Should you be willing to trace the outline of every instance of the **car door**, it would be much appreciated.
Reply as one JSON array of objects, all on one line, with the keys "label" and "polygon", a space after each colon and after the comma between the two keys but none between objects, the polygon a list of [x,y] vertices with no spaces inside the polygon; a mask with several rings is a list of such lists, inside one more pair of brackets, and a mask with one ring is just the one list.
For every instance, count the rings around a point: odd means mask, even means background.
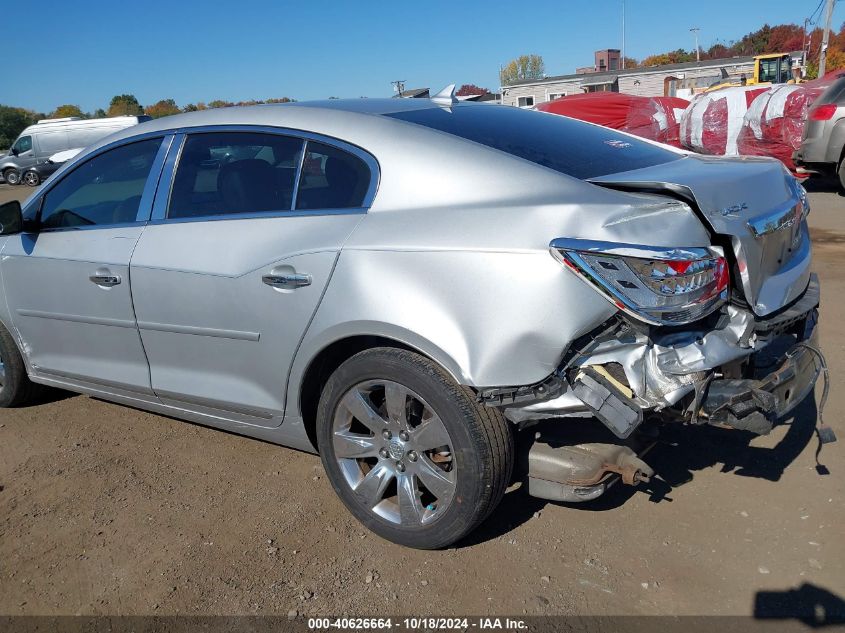
[{"label": "car door", "polygon": [[[139,328],[150,366],[151,384],[157,396],[166,404],[246,424],[269,427],[281,425],[285,403],[285,386],[292,359],[331,275],[344,240],[362,218],[375,176],[374,161],[355,148],[322,145],[312,140],[304,153],[305,139],[291,134],[240,129],[198,131],[176,141],[182,143],[177,166],[166,169],[155,204],[152,221],[140,238],[131,262],[133,297]],[[312,207],[296,209],[297,192],[312,199]],[[324,165],[333,165],[327,178]]]},{"label": "car door", "polygon": [[21,172],[30,167],[36,163],[36,149],[33,135],[26,135],[18,138],[14,144],[11,151],[15,156],[15,162],[19,171]]},{"label": "car door", "polygon": [[109,148],[79,163],[26,208],[25,214],[39,225],[38,233],[25,233],[9,237],[2,252],[3,282],[14,326],[19,333],[32,373],[46,379],[151,394],[148,369],[134,315],[129,279],[129,259],[149,216],[155,188],[169,140],[158,136]]}]

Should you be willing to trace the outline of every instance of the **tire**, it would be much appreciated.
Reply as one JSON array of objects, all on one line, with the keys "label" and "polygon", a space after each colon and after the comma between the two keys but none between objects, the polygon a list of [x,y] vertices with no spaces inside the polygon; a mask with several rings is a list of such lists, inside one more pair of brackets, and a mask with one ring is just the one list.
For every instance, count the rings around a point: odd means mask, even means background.
[{"label": "tire", "polygon": [[8,408],[22,406],[32,401],[40,390],[40,386],[33,383],[29,380],[23,360],[17,346],[8,330],[0,323],[0,408]]},{"label": "tire", "polygon": [[455,543],[480,525],[498,505],[510,481],[515,453],[511,428],[501,412],[478,403],[471,390],[457,384],[441,367],[417,353],[391,348],[374,348],[357,354],[341,365],[331,376],[322,392],[317,413],[317,438],[322,462],[334,489],[351,513],[368,529],[394,543],[418,549],[439,549]]},{"label": "tire", "polygon": [[841,193],[845,193],[845,157],[844,155],[842,159],[841,159],[837,170],[840,189]]},{"label": "tire", "polygon": [[17,169],[9,168],[3,172],[4,179],[7,184],[14,186],[20,184],[20,173]]},{"label": "tire", "polygon": [[23,173],[22,182],[27,185],[31,187],[36,187],[41,184],[41,180],[39,175],[36,171],[29,170]]}]

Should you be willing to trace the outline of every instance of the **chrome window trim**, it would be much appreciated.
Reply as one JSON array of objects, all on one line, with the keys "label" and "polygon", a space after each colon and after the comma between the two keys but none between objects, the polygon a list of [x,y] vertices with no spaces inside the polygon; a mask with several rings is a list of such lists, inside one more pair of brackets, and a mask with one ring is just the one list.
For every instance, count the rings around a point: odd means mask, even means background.
[{"label": "chrome window trim", "polygon": [[[272,126],[238,124],[240,125],[214,125],[179,128],[175,130],[176,136],[173,148],[178,144],[178,155],[171,162],[169,154],[154,206],[151,223],[158,224],[174,222],[196,222],[220,220],[246,219],[256,217],[292,217],[355,214],[366,214],[371,206],[377,192],[380,179],[380,167],[374,156],[362,148],[330,136],[292,128]],[[362,160],[370,171],[370,182],[361,207],[337,209],[288,210],[235,214],[210,215],[185,218],[170,218],[166,217],[172,187],[185,139],[190,134],[213,133],[224,133],[228,132],[263,133],[301,139],[303,143],[300,162],[300,171],[309,139],[347,152]],[[295,186],[297,195],[300,172],[297,173]],[[292,199],[292,209],[295,209],[296,195]],[[162,193],[167,190],[166,198],[162,199]]]},{"label": "chrome window trim", "polygon": [[305,157],[309,141],[308,139],[303,139],[303,143],[295,176],[294,188],[292,194],[291,206],[290,211],[293,212],[296,210],[297,197],[299,193],[300,180],[301,180]]},{"label": "chrome window trim", "polygon": [[158,223],[165,220],[171,195],[176,165],[177,165],[184,147],[186,136],[184,133],[176,133],[173,138],[167,157],[165,161],[152,209],[150,220],[151,223]]},{"label": "chrome window trim", "polygon": [[154,160],[143,191],[136,218],[136,222],[142,223],[148,221],[152,212],[152,207],[166,157],[168,153],[173,140],[173,135],[166,135],[161,144]]},{"label": "chrome window trim", "polygon": [[224,214],[192,217],[151,219],[147,224],[151,225],[157,225],[176,224],[196,222],[228,221],[254,219],[265,219],[295,217],[344,215],[367,214],[367,208],[358,208],[303,210],[291,211],[287,210],[260,212],[240,213]]},{"label": "chrome window trim", "polygon": [[59,227],[39,229],[38,233],[48,233],[72,231],[122,228],[141,225],[145,223],[147,219],[143,211],[145,202],[152,202],[155,197],[158,184],[164,165],[166,153],[172,143],[173,136],[172,131],[156,131],[118,140],[93,151],[74,158],[66,170],[59,172],[60,177],[45,185],[45,189],[26,206],[22,213],[28,212],[34,205],[38,207],[36,214],[40,222],[41,208],[47,195],[61,182],[80,167],[94,158],[114,149],[127,145],[157,138],[161,139],[161,143],[150,169],[144,188],[138,214],[135,222],[114,223],[110,224],[87,225],[72,227]]}]

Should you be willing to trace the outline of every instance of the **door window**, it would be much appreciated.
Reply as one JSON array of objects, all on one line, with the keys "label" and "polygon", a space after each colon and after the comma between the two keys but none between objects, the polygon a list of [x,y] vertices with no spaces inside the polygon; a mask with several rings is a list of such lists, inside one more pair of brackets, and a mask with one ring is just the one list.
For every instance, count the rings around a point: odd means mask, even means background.
[{"label": "door window", "polygon": [[17,151],[18,154],[20,154],[31,150],[33,145],[31,136],[23,136],[18,139],[14,144],[13,149]]},{"label": "door window", "polygon": [[157,138],[124,145],[94,156],[69,173],[46,194],[41,210],[41,229],[122,224],[136,221],[142,195],[153,162],[161,144],[161,139]]},{"label": "door window", "polygon": [[362,208],[365,195],[369,187],[371,177],[369,169],[361,159],[347,152],[325,144],[308,140],[297,196],[296,210]]},{"label": "door window", "polygon": [[291,211],[294,187],[304,140],[280,135],[244,132],[221,132],[190,135],[185,141],[174,178],[167,218],[190,218],[245,213]]}]

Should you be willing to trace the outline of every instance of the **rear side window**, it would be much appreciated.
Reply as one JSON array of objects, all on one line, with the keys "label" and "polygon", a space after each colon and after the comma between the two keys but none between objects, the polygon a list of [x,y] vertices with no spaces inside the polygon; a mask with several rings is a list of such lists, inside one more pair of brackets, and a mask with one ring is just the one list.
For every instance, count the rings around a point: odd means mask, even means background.
[{"label": "rear side window", "polygon": [[457,105],[449,109],[439,107],[392,113],[387,116],[442,131],[496,149],[576,178],[587,179],[656,165],[679,159],[682,155],[609,129],[589,124],[562,116],[497,105]]},{"label": "rear side window", "polygon": [[88,160],[71,171],[46,194],[41,210],[41,225],[43,229],[120,224],[136,222],[142,194],[153,163],[162,141],[158,138],[129,144],[107,151]]},{"label": "rear side window", "polygon": [[168,218],[189,218],[233,214],[278,211],[290,211],[292,207],[296,176],[304,143],[302,139],[270,134],[234,132],[191,134],[185,141],[174,178],[168,212]]},{"label": "rear side window", "polygon": [[359,158],[340,149],[314,141],[308,141],[304,158],[298,191],[296,209],[300,210],[321,209],[340,209],[361,207],[370,183],[370,171],[366,164]]}]

